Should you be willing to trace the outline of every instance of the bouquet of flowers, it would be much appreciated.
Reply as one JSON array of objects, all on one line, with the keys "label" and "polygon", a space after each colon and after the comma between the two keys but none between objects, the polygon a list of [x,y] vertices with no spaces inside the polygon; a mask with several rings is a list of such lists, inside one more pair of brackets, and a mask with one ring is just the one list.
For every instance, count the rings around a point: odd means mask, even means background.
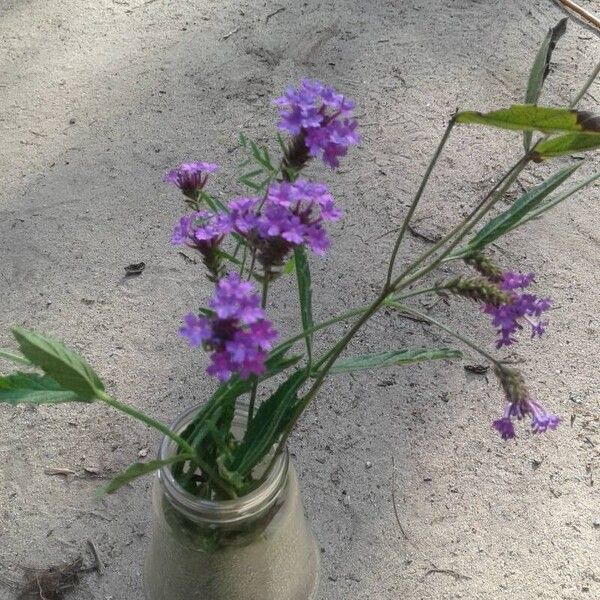
[{"label": "bouquet of flowers", "polygon": [[[567,164],[499,212],[498,206],[522,171],[539,163],[600,147],[600,118],[574,108],[598,73],[597,69],[568,108],[552,108],[537,105],[552,51],[564,28],[560,24],[549,32],[534,62],[524,103],[486,113],[467,111],[453,114],[402,223],[394,231],[395,239],[379,291],[371,302],[317,323],[313,319],[310,263],[332,249],[327,225],[343,218],[342,202],[338,202],[326,184],[309,179],[310,163],[321,160],[334,170],[360,140],[354,102],[331,87],[307,78],[273,101],[279,113],[277,144],[280,156],[275,160],[270,149],[240,135],[240,145],[249,153],[240,180],[252,194],[223,203],[208,191],[217,179],[218,165],[204,162],[184,163],[163,178],[181,191],[188,210],[174,227],[171,243],[197,252],[215,289],[205,306],[184,316],[180,332],[189,345],[209,353],[208,376],[216,379],[219,385],[183,431],[177,431],[112,397],[86,361],[57,341],[16,326],[12,330],[22,353],[0,351],[0,357],[24,366],[24,370],[0,377],[0,403],[104,402],[159,430],[176,444],[178,450],[169,458],[134,464],[103,488],[111,493],[130,480],[168,465],[181,488],[196,496],[216,500],[241,497],[258,487],[300,418],[330,374],[403,365],[419,361],[461,358],[461,350],[444,348],[394,348],[371,354],[347,357],[343,355],[351,339],[383,308],[433,324],[490,362],[503,389],[504,405],[492,427],[506,440],[515,436],[515,422],[527,418],[534,434],[557,428],[560,419],[531,394],[519,369],[496,358],[479,344],[411,305],[410,299],[429,293],[468,299],[498,333],[496,348],[513,345],[522,331],[539,338],[547,326],[551,299],[534,293],[534,274],[514,271],[497,265],[485,250],[494,241],[542,214],[600,177],[598,173],[553,196],[553,192],[580,168],[582,160]],[[420,255],[400,259],[403,240],[440,154],[457,126],[470,124],[522,131],[524,153],[460,223]],[[269,301],[282,278],[294,278],[298,289],[298,333],[283,340],[269,316]],[[343,320],[351,324],[345,334],[323,353],[315,353],[313,339],[321,331]],[[439,267],[452,263],[463,267],[453,278],[422,285]],[[241,437],[231,429],[235,410],[244,401],[248,415]]]}]

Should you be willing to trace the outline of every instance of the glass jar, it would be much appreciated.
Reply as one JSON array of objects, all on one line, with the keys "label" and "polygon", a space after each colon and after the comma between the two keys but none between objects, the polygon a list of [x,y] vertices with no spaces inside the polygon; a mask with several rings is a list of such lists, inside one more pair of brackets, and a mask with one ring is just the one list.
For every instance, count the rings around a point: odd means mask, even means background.
[{"label": "glass jar", "polygon": [[[158,472],[153,485],[153,523],[151,543],[146,556],[144,575],[145,600],[316,600],[318,581],[320,553],[315,539],[305,517],[300,496],[297,475],[286,451],[274,459],[269,473],[261,485],[247,495],[234,500],[214,501],[199,498],[182,489],[175,480],[168,466]],[[190,424],[199,409],[195,406],[181,415],[172,428],[180,433]],[[164,437],[159,450],[159,459],[171,457],[176,449],[174,442]],[[243,408],[235,412],[233,432],[240,431],[246,421],[247,411]]]}]

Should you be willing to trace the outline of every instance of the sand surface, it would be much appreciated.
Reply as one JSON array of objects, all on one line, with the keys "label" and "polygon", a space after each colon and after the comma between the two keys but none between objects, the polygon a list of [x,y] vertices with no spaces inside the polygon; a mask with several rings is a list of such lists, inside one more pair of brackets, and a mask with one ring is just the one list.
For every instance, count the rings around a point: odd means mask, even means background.
[{"label": "sand surface", "polygon": [[[450,115],[457,107],[486,110],[521,101],[531,60],[545,31],[563,15],[550,0],[319,0],[267,2],[260,0],[0,0],[0,347],[12,346],[7,326],[16,323],[57,335],[87,355],[116,396],[167,421],[213,389],[203,374],[206,357],[187,348],[177,335],[180,317],[209,296],[210,284],[168,244],[170,229],[182,209],[179,196],[160,182],[163,171],[183,160],[211,160],[224,166],[210,188],[224,199],[243,190],[236,182],[236,131],[242,129],[256,138],[270,138],[276,118],[269,99],[303,75],[321,77],[357,100],[364,141],[337,176],[317,166],[311,172],[329,182],[347,217],[332,230],[335,246],[326,259],[314,262],[316,319],[372,298],[382,279],[392,238],[376,239],[400,219]],[[538,271],[538,292],[553,295],[556,307],[547,336],[534,344],[525,339],[513,350],[538,397],[563,417],[564,425],[549,437],[522,436],[505,444],[489,429],[502,407],[501,393],[492,377],[465,372],[461,364],[435,364],[332,378],[292,439],[306,509],[322,547],[322,600],[578,599],[600,598],[599,388],[600,224],[597,186],[494,247],[495,258],[506,268]],[[86,540],[93,539],[105,563],[104,573],[84,576],[72,600],[142,600],[141,573],[150,520],[150,477],[101,502],[93,499],[94,488],[142,454],[156,452],[157,435],[101,406],[76,406],[0,409],[0,580],[19,578],[19,565],[50,565],[86,552]],[[415,231],[433,239],[471,209],[521,150],[519,135],[461,128],[452,139],[417,216]],[[600,43],[595,33],[573,21],[553,58],[544,103],[566,104],[600,56]],[[453,341],[426,326],[382,313],[349,349],[355,353],[418,345],[452,345]],[[494,347],[490,326],[472,305],[456,302],[435,307],[435,314]],[[294,330],[295,295],[283,285],[271,315],[282,329]],[[532,168],[519,178],[524,187],[537,183],[557,165]],[[123,266],[142,261],[148,265],[142,276],[125,280]],[[600,86],[593,86],[581,107],[599,112]],[[392,457],[396,462],[395,497],[406,540],[396,522],[392,502]],[[424,250],[428,242],[412,235],[406,251]],[[0,582],[0,599],[13,599],[16,594]],[[320,337],[319,348],[335,339],[335,330]],[[600,1],[579,1],[600,15]],[[67,468],[73,475],[51,475],[47,468]]]}]

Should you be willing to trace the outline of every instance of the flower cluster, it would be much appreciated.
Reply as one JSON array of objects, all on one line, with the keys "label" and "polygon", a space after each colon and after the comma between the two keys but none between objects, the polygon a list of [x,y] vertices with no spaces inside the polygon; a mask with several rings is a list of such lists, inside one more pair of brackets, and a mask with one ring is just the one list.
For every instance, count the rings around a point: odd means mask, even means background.
[{"label": "flower cluster", "polygon": [[208,178],[208,174],[216,172],[220,167],[216,164],[204,162],[194,162],[192,163],[184,163],[175,169],[171,170],[164,175],[163,181],[176,185],[187,196],[194,199],[196,195],[205,185]]},{"label": "flower cluster", "polygon": [[258,260],[267,268],[280,265],[294,246],[305,245],[318,255],[323,255],[330,245],[330,241],[322,224],[327,221],[338,221],[343,214],[336,205],[332,196],[325,185],[298,180],[294,183],[284,182],[270,186],[264,202],[257,198],[244,198],[233,201],[229,205],[231,225],[236,232],[246,238],[258,251]]},{"label": "flower cluster", "polygon": [[212,351],[210,364],[206,371],[223,382],[228,380],[233,373],[238,373],[243,380],[253,375],[261,375],[265,370],[265,360],[278,334],[274,329],[271,322],[266,319],[264,311],[260,305],[260,299],[251,282],[243,281],[236,274],[232,274],[218,281],[215,293],[209,305],[213,312],[211,316],[200,316],[189,313],[184,319],[185,325],[179,330],[192,346],[202,346],[207,350]]},{"label": "flower cluster", "polygon": [[501,290],[509,294],[510,298],[508,302],[495,305],[489,303],[484,306],[484,312],[492,317],[492,325],[497,328],[500,337],[496,344],[497,348],[510,345],[515,341],[514,334],[523,328],[522,322],[524,321],[530,325],[533,337],[542,335],[548,323],[547,321],[540,321],[539,317],[551,307],[551,300],[547,298],[539,298],[533,294],[520,292],[516,290],[527,288],[534,280],[534,273],[522,274],[507,272],[503,273],[497,284]]},{"label": "flower cluster", "polygon": [[[331,88],[317,81],[304,79],[298,89],[289,87],[284,95],[273,101],[280,109],[280,118],[279,128],[297,137],[303,144],[310,156],[316,157],[321,156],[324,162],[333,168],[339,167],[339,157],[346,155],[350,145],[359,143],[360,138],[357,132],[357,121],[351,117],[355,104]],[[291,166],[297,166],[292,159]]]},{"label": "flower cluster", "polygon": [[504,440],[515,438],[514,419],[520,420],[529,415],[531,419],[531,425],[533,433],[543,433],[550,429],[555,430],[561,420],[558,416],[549,412],[536,400],[532,399],[520,372],[514,369],[504,367],[495,370],[506,393],[507,402],[504,412],[501,418],[494,421],[493,426],[501,435]]}]

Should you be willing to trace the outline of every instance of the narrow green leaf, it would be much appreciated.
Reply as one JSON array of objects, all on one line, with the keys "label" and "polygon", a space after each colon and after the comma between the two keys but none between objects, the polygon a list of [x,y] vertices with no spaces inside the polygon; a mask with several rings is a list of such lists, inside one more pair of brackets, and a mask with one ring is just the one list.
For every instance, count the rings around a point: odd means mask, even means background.
[{"label": "narrow green leaf", "polygon": [[[312,287],[310,270],[306,252],[303,246],[296,246],[294,249],[294,258],[296,269],[302,325],[304,331],[311,329],[314,325],[312,313]],[[310,364],[312,357],[312,333],[306,333],[304,337],[307,349],[308,359]]]},{"label": "narrow green leaf", "polygon": [[137,478],[153,472],[167,465],[189,460],[193,458],[191,454],[181,454],[162,460],[153,460],[146,463],[137,462],[133,464],[110,481],[107,485],[97,489],[96,496],[100,497],[104,495],[113,493],[123,486]]},{"label": "narrow green leaf", "polygon": [[592,133],[572,133],[540,141],[533,149],[534,156],[541,160],[558,156],[594,150],[600,148],[600,135]]},{"label": "narrow green leaf", "polygon": [[236,472],[244,478],[267,455],[288,425],[294,413],[294,409],[298,401],[298,391],[308,377],[307,371],[303,369],[294,373],[265,401],[259,407],[246,433],[243,441],[234,451],[229,471]]},{"label": "narrow green leaf", "polygon": [[21,403],[38,404],[47,404],[80,401],[88,401],[79,397],[76,393],[64,389],[52,378],[34,373],[28,373],[18,372],[7,376],[0,376],[0,403],[7,403],[12,405],[16,405]]},{"label": "narrow green leaf", "polygon": [[[549,72],[549,66],[552,53],[558,41],[566,31],[568,18],[562,18],[555,27],[550,28],[541,45],[535,58],[529,77],[525,100],[525,104],[537,104],[539,99],[544,82]],[[532,135],[530,131],[524,132],[524,144],[525,152],[529,151]]]},{"label": "narrow green leaf", "polygon": [[8,351],[0,350],[0,358],[5,359],[14,363],[29,366],[31,366],[31,362],[29,360],[22,356],[12,353]]},{"label": "narrow green leaf", "polygon": [[480,250],[512,229],[543,201],[547,196],[557,188],[581,166],[580,162],[562,169],[537,186],[531,189],[517,200],[505,211],[493,219],[482,228],[469,243],[468,247],[472,250]]},{"label": "narrow green leaf", "polygon": [[336,362],[330,370],[331,374],[343,373],[361,370],[374,369],[409,364],[426,361],[462,358],[464,354],[457,350],[443,348],[437,349],[424,349],[404,350],[390,351],[372,354],[361,355]]},{"label": "narrow green leaf", "polygon": [[63,388],[75,392],[81,400],[93,400],[97,395],[97,391],[104,391],[104,386],[89,364],[81,357],[56,340],[24,329],[20,327],[13,327],[12,332],[17,341],[24,356],[36,366],[40,368],[50,377],[57,381]]},{"label": "narrow green leaf", "polygon": [[260,168],[249,172],[242,175],[240,179],[252,179],[258,175],[262,174],[264,171],[264,169]]},{"label": "narrow green leaf", "polygon": [[506,129],[525,131],[533,131],[537,130],[546,133],[569,132],[588,132],[600,137],[600,118],[586,111],[581,111],[564,108],[541,107],[528,104],[524,105],[514,105],[507,109],[503,109],[485,113],[470,111],[458,113],[456,117],[456,122],[466,124],[481,124]]},{"label": "narrow green leaf", "polygon": [[599,172],[582,181],[575,186],[566,191],[555,198],[550,199],[550,200],[529,213],[518,224],[513,227],[520,226],[531,220],[539,217],[544,213],[576,193],[580,190],[586,187],[595,181],[600,177],[600,172]]}]

